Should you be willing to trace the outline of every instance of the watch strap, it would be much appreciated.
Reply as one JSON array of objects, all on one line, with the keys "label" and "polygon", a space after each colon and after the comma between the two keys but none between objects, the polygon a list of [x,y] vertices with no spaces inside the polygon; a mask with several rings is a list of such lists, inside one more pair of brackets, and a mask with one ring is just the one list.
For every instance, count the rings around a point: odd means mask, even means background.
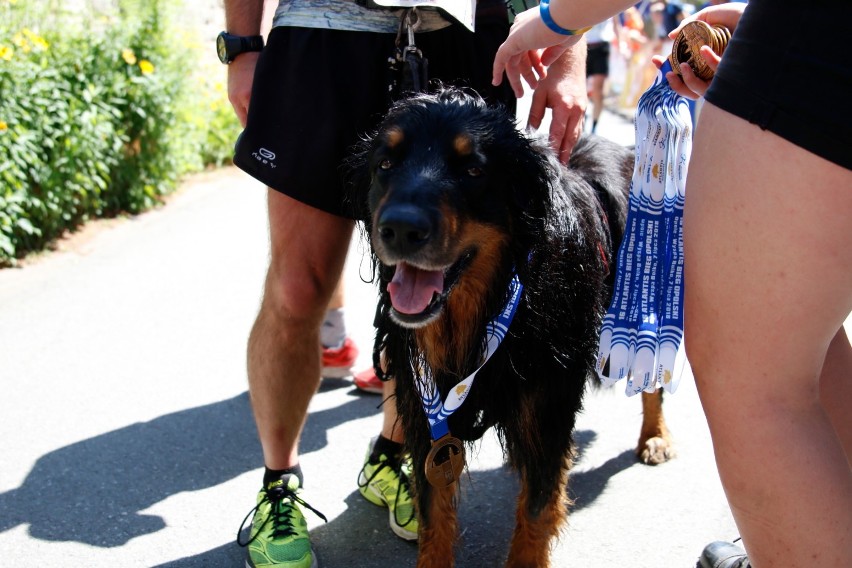
[{"label": "watch strap", "polygon": [[247,52],[254,52],[261,51],[264,46],[264,41],[263,36],[258,35],[254,36],[240,36],[241,46],[240,53]]}]

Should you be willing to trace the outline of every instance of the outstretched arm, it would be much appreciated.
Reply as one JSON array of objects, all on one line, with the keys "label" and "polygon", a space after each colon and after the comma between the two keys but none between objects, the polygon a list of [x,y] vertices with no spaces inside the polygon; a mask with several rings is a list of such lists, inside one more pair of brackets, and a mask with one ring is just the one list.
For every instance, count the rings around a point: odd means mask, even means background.
[{"label": "outstretched arm", "polygon": [[[493,69],[493,84],[497,85],[501,84],[504,70],[513,89],[518,97],[523,96],[523,88],[520,81],[521,76],[535,89],[536,75],[541,79],[545,77],[547,72],[546,68],[556,61],[571,47],[579,41],[579,34],[565,35],[552,30],[542,19],[540,6],[521,13],[515,20],[508,37],[496,54]],[[628,0],[551,0],[549,7],[551,23],[566,30],[578,30],[591,26],[617,14],[633,3]]]},{"label": "outstretched arm", "polygon": [[573,149],[582,132],[583,122],[588,100],[587,95],[585,70],[586,56],[586,41],[581,40],[568,50],[550,66],[548,74],[537,82],[532,98],[528,122],[529,127],[539,129],[547,108],[551,108],[551,118],[549,136],[550,143],[562,162],[567,163]]}]

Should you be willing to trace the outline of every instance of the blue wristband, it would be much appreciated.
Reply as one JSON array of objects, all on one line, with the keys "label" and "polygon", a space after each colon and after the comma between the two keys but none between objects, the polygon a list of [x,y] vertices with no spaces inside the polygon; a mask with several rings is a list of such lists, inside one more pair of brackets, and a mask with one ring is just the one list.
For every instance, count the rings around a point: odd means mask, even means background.
[{"label": "blue wristband", "polygon": [[581,35],[588,31],[592,27],[588,27],[574,30],[563,28],[554,21],[550,13],[550,0],[541,0],[539,5],[541,18],[545,25],[551,30],[559,34],[568,36]]}]

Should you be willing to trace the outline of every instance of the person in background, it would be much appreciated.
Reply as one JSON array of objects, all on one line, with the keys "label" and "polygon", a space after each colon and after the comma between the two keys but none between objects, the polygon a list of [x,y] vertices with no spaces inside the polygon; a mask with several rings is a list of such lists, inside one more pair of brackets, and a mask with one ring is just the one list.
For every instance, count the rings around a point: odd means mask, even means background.
[{"label": "person in background", "polygon": [[592,119],[591,132],[595,133],[599,119],[603,109],[606,83],[609,72],[610,47],[617,34],[617,18],[611,18],[595,25],[586,34],[587,49],[586,72],[589,97],[592,104]]},{"label": "person in background", "polygon": [[663,23],[666,33],[669,34],[680,26],[680,24],[686,16],[685,10],[683,4],[674,0],[664,0]]},{"label": "person in background", "polygon": [[335,288],[320,329],[321,357],[321,377],[326,378],[345,378],[353,375],[352,369],[356,362],[359,351],[353,340],[349,337],[346,327],[343,280],[341,279]]},{"label": "person in background", "polygon": [[645,33],[645,26],[641,14],[637,8],[631,6],[622,13],[622,19],[621,34],[619,38],[619,48],[627,64],[626,75],[623,89],[619,101],[619,106],[631,109],[635,107],[642,92],[650,85],[650,80],[645,80],[645,70],[650,64],[650,56],[649,39]]},{"label": "person in background", "polygon": [[[852,74],[844,46],[852,3],[818,0],[804,4],[790,0],[752,0],[748,4],[728,3],[699,12],[694,18],[728,27],[734,33],[722,59],[705,45],[700,54],[717,73],[709,84],[696,78],[687,64],[681,64],[682,79],[670,72],[666,77],[676,92],[693,98],[704,94],[706,102],[698,122],[688,176],[684,226],[686,348],[711,433],[720,477],[745,549],[730,543],[714,542],[701,553],[699,566],[717,568],[848,567],[852,552],[852,347],[843,326],[852,308],[852,116],[843,109]],[[550,62],[578,39],[566,30],[590,26],[626,7],[623,0],[552,0],[547,15],[549,27],[538,10],[522,13],[495,57],[493,83],[501,84],[504,69],[514,88],[524,73]]]}]

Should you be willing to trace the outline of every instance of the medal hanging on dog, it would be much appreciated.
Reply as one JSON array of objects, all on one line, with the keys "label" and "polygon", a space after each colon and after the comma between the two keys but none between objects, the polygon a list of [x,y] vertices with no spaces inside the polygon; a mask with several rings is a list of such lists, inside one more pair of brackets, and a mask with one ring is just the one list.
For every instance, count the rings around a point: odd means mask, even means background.
[{"label": "medal hanging on dog", "polygon": [[514,317],[524,288],[516,274],[509,285],[509,298],[505,307],[486,327],[486,349],[482,364],[472,373],[452,388],[443,403],[434,380],[426,364],[422,365],[422,377],[414,379],[429,423],[432,441],[432,446],[425,463],[425,472],[427,479],[432,486],[438,488],[448,487],[460,478],[465,465],[464,448],[462,442],[450,434],[447,422],[448,417],[459,408],[466,398],[477,374],[487,362],[502,342]]},{"label": "medal hanging on dog", "polygon": [[683,334],[683,215],[686,176],[692,143],[692,123],[686,99],[673,91],[666,79],[666,73],[679,68],[679,62],[687,62],[697,71],[698,53],[702,45],[711,45],[716,53],[721,53],[730,35],[705,29],[710,27],[702,21],[685,25],[676,40],[671,58],[664,63],[655,82],[640,98],[635,116],[636,158],[629,199],[628,217],[623,240],[618,252],[616,276],[612,300],[602,325],[596,369],[603,383],[608,386],[626,377],[626,393],[632,396],[642,391],[651,392],[661,387],[672,394],[677,388],[681,376],[673,368]]}]

